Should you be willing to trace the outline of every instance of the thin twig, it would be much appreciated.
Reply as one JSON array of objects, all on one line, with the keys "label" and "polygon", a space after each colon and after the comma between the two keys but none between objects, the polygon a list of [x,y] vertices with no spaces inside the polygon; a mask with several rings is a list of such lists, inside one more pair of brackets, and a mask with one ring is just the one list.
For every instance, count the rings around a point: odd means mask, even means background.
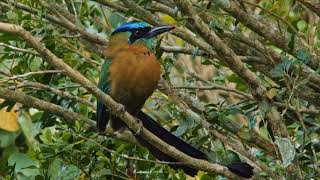
[{"label": "thin twig", "polygon": [[0,42],[0,46],[3,46],[9,48],[13,50],[22,52],[32,54],[38,56],[38,53],[34,52],[35,51],[20,48],[7,44]]},{"label": "thin twig", "polygon": [[52,92],[52,93],[64,98],[66,98],[74,101],[79,102],[86,105],[90,107],[94,110],[98,109],[97,108],[96,105],[89,101],[89,100],[75,96],[66,91],[62,91],[44,84],[24,80],[22,83],[17,86],[18,88],[23,87],[38,88],[36,89],[48,90]]},{"label": "thin twig", "polygon": [[216,85],[212,85],[214,86],[200,86],[202,87],[198,86],[175,86],[171,88],[176,89],[181,89],[198,90],[221,90],[235,93],[236,94],[237,94],[252,100],[255,99],[250,95],[248,94],[235,89],[231,89]]},{"label": "thin twig", "polygon": [[250,2],[244,1],[242,0],[243,3],[248,4],[252,6],[256,7],[262,10],[275,17],[284,23],[289,27],[297,34],[300,36],[301,36],[301,32],[300,34],[297,29],[290,23],[284,19],[280,16],[272,12],[265,8],[261,7],[261,6]]},{"label": "thin twig", "polygon": [[54,73],[53,74],[59,73],[63,73],[65,71],[61,70],[44,70],[42,71],[29,72],[24,74],[23,74],[10,77],[4,78],[0,81],[0,83],[5,82],[10,80],[14,80],[20,78],[24,78],[28,76],[42,74]]}]

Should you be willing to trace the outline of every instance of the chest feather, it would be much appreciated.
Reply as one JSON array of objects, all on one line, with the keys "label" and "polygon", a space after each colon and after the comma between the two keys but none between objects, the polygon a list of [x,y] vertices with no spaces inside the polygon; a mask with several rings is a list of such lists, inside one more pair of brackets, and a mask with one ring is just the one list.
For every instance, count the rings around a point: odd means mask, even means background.
[{"label": "chest feather", "polygon": [[160,77],[160,65],[157,61],[155,56],[149,49],[140,45],[127,45],[129,46],[120,48],[116,51],[109,51],[108,55],[112,62],[109,69],[109,80],[111,87],[110,95],[117,101],[133,109],[140,109],[143,105],[145,101],[152,93],[157,86],[158,81]]}]

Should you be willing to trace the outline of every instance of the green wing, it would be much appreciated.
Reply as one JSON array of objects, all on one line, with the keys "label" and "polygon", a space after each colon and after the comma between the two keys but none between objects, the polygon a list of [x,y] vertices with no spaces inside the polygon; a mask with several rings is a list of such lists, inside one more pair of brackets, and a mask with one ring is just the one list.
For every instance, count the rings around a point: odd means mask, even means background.
[{"label": "green wing", "polygon": [[[97,103],[97,114],[96,112],[97,120],[97,126],[98,130],[103,131],[104,131],[109,120],[109,116],[110,114],[106,107],[102,102],[98,100]],[[99,81],[98,87],[105,93],[108,94],[110,90],[110,84],[108,79],[109,69],[111,62],[110,60],[105,60],[104,64],[103,64],[100,76]]]}]

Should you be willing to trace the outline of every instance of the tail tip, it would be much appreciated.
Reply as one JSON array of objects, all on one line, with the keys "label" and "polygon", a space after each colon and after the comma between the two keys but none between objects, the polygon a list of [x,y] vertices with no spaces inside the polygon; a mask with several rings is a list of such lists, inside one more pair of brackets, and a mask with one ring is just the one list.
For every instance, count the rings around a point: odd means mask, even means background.
[{"label": "tail tip", "polygon": [[232,172],[242,177],[247,178],[251,178],[253,175],[253,170],[254,168],[252,166],[245,162],[237,162],[239,163],[234,163],[227,165],[227,168]]}]

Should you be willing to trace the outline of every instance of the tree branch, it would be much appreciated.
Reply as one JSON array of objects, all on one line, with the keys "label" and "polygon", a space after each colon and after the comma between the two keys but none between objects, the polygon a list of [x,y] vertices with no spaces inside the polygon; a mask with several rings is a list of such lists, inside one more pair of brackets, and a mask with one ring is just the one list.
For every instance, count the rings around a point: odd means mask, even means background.
[{"label": "tree branch", "polygon": [[302,4],[306,6],[306,7],[310,9],[314,12],[320,17],[320,4],[319,0],[318,2],[315,0],[297,0]]},{"label": "tree branch", "polygon": [[242,96],[249,99],[253,100],[253,97],[250,95],[243,92],[239,91],[235,89],[226,88],[221,86],[215,85],[213,86],[176,86],[172,88],[175,89],[181,89],[198,90],[221,90],[231,92]]},{"label": "tree branch", "polygon": [[96,105],[90,102],[89,100],[75,96],[66,91],[62,91],[54,88],[47,85],[35,82],[28,81],[24,80],[22,83],[17,86],[18,88],[23,87],[38,88],[36,89],[48,90],[52,92],[52,93],[61,97],[69,99],[74,101],[79,102],[86,105],[90,107],[94,110],[96,110]]},{"label": "tree branch", "polygon": [[45,70],[41,71],[30,72],[23,74],[9,77],[5,78],[3,78],[0,82],[1,83],[7,81],[13,80],[21,78],[24,78],[28,76],[40,74],[57,73],[63,73],[63,71],[59,70]]},{"label": "tree branch", "polygon": [[74,123],[77,119],[78,120],[84,123],[85,129],[93,128],[94,127],[95,129],[95,122],[90,119],[79,114],[73,112],[65,108],[59,106],[31,96],[27,95],[24,94],[18,91],[14,91],[10,90],[0,87],[0,97],[4,99],[6,99],[23,104],[29,107],[34,107],[34,108],[50,112],[57,115],[57,116],[61,117],[70,123]]},{"label": "tree branch", "polygon": [[38,54],[37,53],[30,50],[20,48],[7,44],[0,42],[0,46],[6,47],[16,51],[27,53],[32,54],[38,56]]}]

